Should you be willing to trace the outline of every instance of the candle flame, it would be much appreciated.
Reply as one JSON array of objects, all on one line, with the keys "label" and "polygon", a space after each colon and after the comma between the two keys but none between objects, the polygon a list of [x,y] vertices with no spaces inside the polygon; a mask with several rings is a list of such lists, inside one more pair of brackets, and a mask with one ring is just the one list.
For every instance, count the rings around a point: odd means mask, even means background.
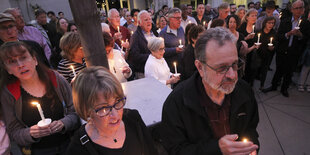
[{"label": "candle flame", "polygon": [[73,65],[70,65],[70,67],[73,71],[74,68]]},{"label": "candle flame", "polygon": [[38,102],[34,101],[35,102],[31,102],[31,104],[35,105],[35,106],[39,104]]},{"label": "candle flame", "polygon": [[245,138],[243,140],[241,140],[245,143],[249,141]]},{"label": "candle flame", "polygon": [[191,22],[192,21],[189,21],[189,25]]},{"label": "candle flame", "polygon": [[132,34],[135,32],[131,31],[131,35]]},{"label": "candle flame", "polygon": [[173,66],[176,66],[176,62],[172,63],[175,65]]},{"label": "candle flame", "polygon": [[258,33],[258,37],[260,37],[260,35],[262,34]]}]

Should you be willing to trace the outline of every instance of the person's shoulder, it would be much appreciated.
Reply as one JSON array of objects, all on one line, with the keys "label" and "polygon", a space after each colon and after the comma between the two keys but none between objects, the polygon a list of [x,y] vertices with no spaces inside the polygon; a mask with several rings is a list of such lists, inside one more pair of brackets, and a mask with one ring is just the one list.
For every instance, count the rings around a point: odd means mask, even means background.
[{"label": "person's shoulder", "polygon": [[243,79],[239,79],[237,83],[236,82],[235,90],[239,91],[246,92],[248,93],[253,91],[252,87],[245,81]]},{"label": "person's shoulder", "polygon": [[123,119],[128,121],[128,120],[132,122],[136,122],[135,123],[142,120],[142,119],[138,111],[134,109],[129,109],[125,108],[123,111]]}]

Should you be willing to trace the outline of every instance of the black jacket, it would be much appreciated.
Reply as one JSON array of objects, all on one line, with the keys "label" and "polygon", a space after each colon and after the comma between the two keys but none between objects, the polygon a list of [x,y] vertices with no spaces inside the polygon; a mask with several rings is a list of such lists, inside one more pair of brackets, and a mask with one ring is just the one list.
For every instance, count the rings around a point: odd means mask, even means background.
[{"label": "black jacket", "polygon": [[[166,148],[170,155],[196,155],[209,154],[214,155],[221,154],[218,142],[218,139],[213,138],[213,132],[211,127],[209,124],[209,120],[205,110],[200,103],[199,90],[196,82],[201,79],[200,75],[197,72],[187,80],[177,86],[173,92],[169,95],[164,104],[162,115],[161,137],[162,137],[164,147]],[[257,103],[252,89],[243,80],[239,80],[234,90],[231,94],[230,127],[232,134],[238,134],[241,138],[245,137],[257,144],[259,144],[256,128],[259,121]]]}]

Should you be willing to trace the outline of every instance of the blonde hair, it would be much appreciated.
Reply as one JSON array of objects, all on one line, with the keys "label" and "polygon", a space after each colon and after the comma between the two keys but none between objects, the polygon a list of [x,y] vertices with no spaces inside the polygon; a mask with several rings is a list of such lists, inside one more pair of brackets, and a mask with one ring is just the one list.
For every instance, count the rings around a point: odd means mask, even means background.
[{"label": "blonde hair", "polygon": [[242,19],[242,22],[241,23],[247,22],[247,18],[251,15],[249,14],[256,13],[257,15],[258,11],[256,9],[252,8],[253,9],[249,9],[246,13]]},{"label": "blonde hair", "polygon": [[83,69],[77,76],[73,83],[72,89],[73,101],[75,109],[77,113],[82,119],[87,120],[90,116],[92,110],[96,101],[97,101],[98,95],[103,95],[104,98],[109,99],[112,97],[116,97],[123,98],[124,94],[121,85],[114,75],[109,72],[106,68],[99,66],[94,66]]},{"label": "blonde hair", "polygon": [[81,42],[79,34],[76,32],[67,32],[61,37],[59,47],[62,49],[61,54],[61,55],[67,59],[72,60],[74,57],[76,52],[81,46]]}]

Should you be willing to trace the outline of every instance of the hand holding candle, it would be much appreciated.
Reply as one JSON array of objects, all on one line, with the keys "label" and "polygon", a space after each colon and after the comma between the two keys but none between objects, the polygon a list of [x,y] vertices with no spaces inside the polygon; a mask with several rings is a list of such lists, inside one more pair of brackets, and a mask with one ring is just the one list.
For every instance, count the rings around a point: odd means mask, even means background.
[{"label": "hand holding candle", "polygon": [[172,63],[174,64],[175,72],[176,75],[177,73],[177,67],[176,62]]},{"label": "hand holding candle", "polygon": [[38,122],[38,126],[45,126],[51,123],[51,119],[48,118],[46,119],[43,113],[43,111],[40,104],[37,102],[32,102],[32,104],[37,106],[41,119],[42,120]]},{"label": "hand holding candle", "polygon": [[294,28],[298,30],[299,29],[301,28],[299,27],[301,22],[302,22],[301,18],[298,22],[298,25]]},{"label": "hand holding candle", "polygon": [[182,48],[183,48],[182,42],[181,38],[179,41],[179,46],[177,47]]},{"label": "hand holding candle", "polygon": [[120,27],[118,25],[117,30],[118,28],[118,33],[120,33]]},{"label": "hand holding candle", "polygon": [[269,42],[268,46],[273,46],[272,39],[273,41],[273,37],[270,38],[270,44]]},{"label": "hand holding candle", "polygon": [[258,38],[257,43],[254,44],[257,46],[258,46],[262,43],[258,42],[260,41],[260,35],[262,34],[258,33]]}]

